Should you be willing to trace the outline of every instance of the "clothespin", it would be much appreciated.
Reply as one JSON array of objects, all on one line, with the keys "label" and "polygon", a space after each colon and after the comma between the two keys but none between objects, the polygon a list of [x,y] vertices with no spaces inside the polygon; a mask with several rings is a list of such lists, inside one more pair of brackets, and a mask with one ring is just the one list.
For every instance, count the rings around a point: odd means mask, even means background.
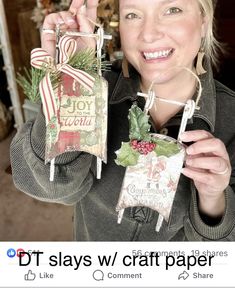
[{"label": "clothespin", "polygon": [[180,139],[180,135],[184,132],[186,128],[187,122],[193,115],[195,111],[196,107],[195,101],[193,100],[188,100],[185,105],[183,114],[179,131],[178,136],[178,141],[181,142]]}]

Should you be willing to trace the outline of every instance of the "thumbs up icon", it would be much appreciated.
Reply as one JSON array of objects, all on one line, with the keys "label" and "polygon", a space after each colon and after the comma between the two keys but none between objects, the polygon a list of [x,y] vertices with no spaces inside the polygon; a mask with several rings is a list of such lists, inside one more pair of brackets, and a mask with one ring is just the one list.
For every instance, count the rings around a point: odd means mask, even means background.
[{"label": "thumbs up icon", "polygon": [[24,275],[24,279],[27,281],[31,281],[35,280],[36,276],[36,274],[31,271],[33,270],[29,270],[27,274]]}]

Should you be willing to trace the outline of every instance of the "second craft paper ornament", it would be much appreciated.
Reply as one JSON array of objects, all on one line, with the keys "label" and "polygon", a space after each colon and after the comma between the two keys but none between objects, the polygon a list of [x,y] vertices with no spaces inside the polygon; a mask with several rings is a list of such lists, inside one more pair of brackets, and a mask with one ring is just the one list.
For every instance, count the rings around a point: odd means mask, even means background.
[{"label": "second craft paper ornament", "polygon": [[[106,81],[101,75],[101,71],[94,71],[94,62],[96,61],[95,52],[90,49],[82,51],[77,51],[77,41],[69,35],[63,35],[58,42],[59,59],[58,63],[44,50],[40,48],[34,49],[31,54],[31,65],[35,68],[40,69],[44,69],[46,73],[39,86],[43,109],[46,121],[46,140],[45,163],[51,162],[51,167],[50,180],[53,181],[55,158],[62,153],[74,151],[83,151],[91,154],[97,157],[98,161],[107,161],[106,151],[107,123],[107,92],[108,86]],[[58,84],[53,86],[52,79],[57,78]],[[102,28],[99,28],[99,38],[105,35],[101,32]],[[100,43],[103,43],[103,39],[99,39],[98,43],[101,51]],[[101,66],[98,59],[97,69],[100,70]],[[76,59],[80,60],[77,63]]]},{"label": "second craft paper ornament", "polygon": [[[137,105],[133,105],[129,111],[128,120],[129,118],[129,137],[130,141],[122,144],[121,148],[116,153],[117,155],[116,164],[127,167],[122,185],[120,194],[116,209],[118,213],[118,222],[120,225],[124,212],[125,208],[130,207],[142,206],[150,208],[158,212],[159,216],[156,226],[156,232],[160,230],[163,219],[168,222],[179,180],[185,156],[185,147],[180,141],[164,135],[150,133],[150,128],[148,111],[152,106],[156,98],[155,93],[150,89],[148,94],[139,93],[137,94],[148,98],[146,102],[144,112]],[[187,103],[180,103],[176,101],[161,100],[165,102],[167,101],[175,105],[185,106],[179,131],[179,135],[184,132],[187,122],[193,115],[196,106],[194,100],[188,100]],[[198,99],[200,98],[201,90],[201,85],[199,80],[199,95]]]}]

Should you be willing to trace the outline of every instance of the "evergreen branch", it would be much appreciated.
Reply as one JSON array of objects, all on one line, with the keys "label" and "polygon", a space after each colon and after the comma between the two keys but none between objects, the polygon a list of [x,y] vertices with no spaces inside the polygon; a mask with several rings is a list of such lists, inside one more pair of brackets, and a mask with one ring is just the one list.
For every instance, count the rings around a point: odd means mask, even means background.
[{"label": "evergreen branch", "polygon": [[39,84],[45,75],[45,71],[43,70],[36,69],[33,67],[30,69],[24,68],[24,74],[26,75],[23,75],[18,72],[17,74],[17,78],[16,80],[23,90],[24,94],[33,102],[36,103],[40,101]]},{"label": "evergreen branch", "polygon": [[[94,49],[89,48],[77,52],[69,61],[68,64],[72,66],[73,68],[82,70],[88,72],[88,73],[91,72],[97,73],[98,66],[98,62],[96,57],[96,53]],[[101,61],[101,70],[104,71],[110,71],[110,69],[111,63],[107,61]],[[102,55],[101,60],[104,59],[105,55]]]},{"label": "evergreen branch", "polygon": [[[24,75],[18,72],[16,81],[19,84],[27,98],[31,100],[32,102],[36,103],[40,102],[40,99],[39,84],[46,74],[46,69],[37,69],[33,67],[30,68],[32,69],[28,69],[24,67]],[[52,85],[53,89],[55,89],[59,86],[60,82],[60,77],[59,79],[60,72],[55,72],[57,73],[52,73],[50,74],[50,78]]]},{"label": "evergreen branch", "polygon": [[95,51],[92,49],[86,49],[79,51],[72,56],[68,63],[68,64],[74,68],[77,69],[83,70],[89,72],[87,71],[91,71],[95,72],[94,69],[96,62]]}]

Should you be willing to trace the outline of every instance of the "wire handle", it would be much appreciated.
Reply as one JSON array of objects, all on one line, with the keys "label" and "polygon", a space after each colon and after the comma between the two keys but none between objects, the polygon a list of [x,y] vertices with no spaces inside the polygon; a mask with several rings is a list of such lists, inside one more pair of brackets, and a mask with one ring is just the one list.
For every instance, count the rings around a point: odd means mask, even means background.
[{"label": "wire handle", "polygon": [[149,111],[152,107],[154,103],[156,97],[159,101],[166,102],[171,104],[180,106],[184,107],[184,110],[180,127],[177,140],[181,143],[180,138],[181,134],[185,131],[188,119],[190,119],[193,115],[195,111],[195,110],[199,110],[200,108],[198,105],[202,93],[202,89],[201,82],[198,76],[192,71],[186,67],[176,66],[175,67],[168,69],[166,72],[172,69],[177,68],[183,69],[187,71],[193,75],[197,81],[199,86],[198,94],[196,100],[197,101],[195,101],[191,99],[189,100],[185,103],[173,100],[157,97],[154,90],[153,89],[154,83],[155,85],[156,80],[152,81],[147,94],[146,93],[138,92],[137,95],[146,98],[146,101],[144,109],[144,110],[147,115]]},{"label": "wire handle", "polygon": [[[174,100],[167,99],[159,97],[156,95],[153,89],[154,84],[156,84],[156,80],[158,79],[156,79],[152,81],[147,93],[138,92],[137,95],[146,98],[145,110],[150,110],[152,107],[154,103],[152,100],[154,94],[154,98],[156,98],[160,101],[176,105],[184,107],[187,104],[185,103]],[[159,76],[169,71],[169,70],[176,69],[183,69],[187,71],[194,76],[198,83],[198,92],[197,97],[195,101],[195,110],[200,110],[200,108],[198,105],[200,98],[201,98],[202,90],[201,82],[199,78],[193,71],[186,67],[180,66],[175,66],[168,69],[163,73],[162,72]]]}]

